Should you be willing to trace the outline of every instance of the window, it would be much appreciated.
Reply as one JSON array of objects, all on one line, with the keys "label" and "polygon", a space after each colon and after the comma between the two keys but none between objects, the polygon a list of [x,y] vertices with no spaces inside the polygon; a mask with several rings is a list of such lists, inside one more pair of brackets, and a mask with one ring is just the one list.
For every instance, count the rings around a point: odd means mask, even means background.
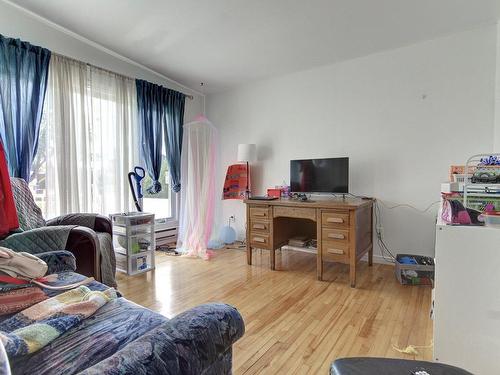
[{"label": "window", "polygon": [[[49,78],[40,131],[38,152],[33,163],[30,185],[37,203],[47,218],[74,212],[91,212],[106,215],[118,212],[130,211],[134,209],[127,177],[128,173],[138,164],[139,156],[136,87],[134,80],[79,62],[56,55],[51,58]],[[162,171],[162,183],[164,190],[157,196],[146,196],[144,202],[146,209],[155,213],[157,218],[165,220],[176,217],[176,195],[172,195],[167,181],[168,171],[165,159]],[[144,187],[149,183],[145,179]]]},{"label": "window", "polygon": [[143,182],[143,191],[144,195],[143,204],[143,208],[145,212],[155,213],[156,222],[165,222],[176,219],[175,211],[177,200],[177,195],[171,191],[169,180],[168,168],[168,164],[165,154],[162,157],[162,166],[159,180],[162,186],[162,191],[157,194],[149,194],[146,189],[152,184],[152,179],[147,175]]},{"label": "window", "polygon": [[29,185],[33,195],[35,202],[41,209],[45,216],[47,214],[47,203],[46,169],[47,141],[47,135],[46,126],[47,118],[46,116],[42,116],[40,127],[38,146],[38,150],[32,163]]}]

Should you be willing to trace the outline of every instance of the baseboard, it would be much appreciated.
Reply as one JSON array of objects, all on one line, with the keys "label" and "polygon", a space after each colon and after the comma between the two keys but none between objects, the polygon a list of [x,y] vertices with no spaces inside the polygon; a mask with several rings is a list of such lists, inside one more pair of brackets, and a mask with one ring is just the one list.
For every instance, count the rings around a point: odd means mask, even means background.
[{"label": "baseboard", "polygon": [[[384,258],[382,255],[374,254],[373,257],[373,262],[379,264],[393,265],[395,264],[385,259]],[[362,261],[368,262],[368,255],[366,255],[361,258]]]}]

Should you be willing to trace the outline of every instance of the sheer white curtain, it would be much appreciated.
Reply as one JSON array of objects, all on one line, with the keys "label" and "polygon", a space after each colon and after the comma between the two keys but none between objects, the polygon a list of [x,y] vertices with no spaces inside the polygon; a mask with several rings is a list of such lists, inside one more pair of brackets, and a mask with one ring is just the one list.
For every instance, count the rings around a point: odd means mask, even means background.
[{"label": "sheer white curtain", "polygon": [[181,199],[178,242],[177,246],[179,250],[189,256],[209,259],[212,254],[207,248],[208,241],[211,237],[213,230],[216,194],[215,187],[218,150],[217,149],[217,131],[213,124],[203,117],[202,119],[184,125],[181,161]]},{"label": "sheer white curtain", "polygon": [[46,165],[46,198],[45,211],[47,217],[74,212],[91,212],[107,214],[129,210],[132,206],[128,187],[127,174],[137,162],[138,156],[136,116],[136,88],[134,80],[61,56],[53,55],[50,62],[49,77],[44,113]]}]

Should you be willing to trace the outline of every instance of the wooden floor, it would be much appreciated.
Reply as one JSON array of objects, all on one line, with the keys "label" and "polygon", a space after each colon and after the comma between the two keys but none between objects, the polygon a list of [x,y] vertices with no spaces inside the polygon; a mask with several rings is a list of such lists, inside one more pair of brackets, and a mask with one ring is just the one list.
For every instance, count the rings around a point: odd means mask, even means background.
[{"label": "wooden floor", "polygon": [[325,266],[325,281],[316,281],[315,256],[311,254],[285,251],[277,256],[277,271],[269,270],[269,252],[254,251],[254,265],[247,266],[245,253],[240,250],[222,250],[210,261],[169,256],[157,252],[157,269],[153,272],[132,277],[118,275],[119,290],[130,300],[170,317],[198,304],[214,301],[221,301],[234,305],[242,313],[246,326],[246,334],[234,345],[234,374],[327,374],[330,363],[336,358],[348,356],[376,356],[431,360],[432,348],[420,349],[417,356],[398,353],[392,346],[405,347],[409,345],[428,346],[432,339],[432,322],[429,318],[431,291],[428,287],[401,286],[396,282],[392,266],[375,264],[371,269],[364,262],[359,268],[357,289],[349,288],[347,266],[334,264]]}]

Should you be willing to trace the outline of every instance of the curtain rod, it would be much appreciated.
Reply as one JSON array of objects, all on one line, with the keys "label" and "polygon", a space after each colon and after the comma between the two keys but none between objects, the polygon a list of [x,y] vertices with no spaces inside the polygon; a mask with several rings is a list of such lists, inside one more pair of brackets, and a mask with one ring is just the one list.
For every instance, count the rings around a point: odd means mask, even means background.
[{"label": "curtain rod", "polygon": [[[80,60],[64,55],[57,53],[53,52],[50,54],[57,56],[79,63],[87,64],[85,65],[96,68],[104,71],[124,78],[129,79],[135,80],[137,78],[130,77],[123,74],[118,73],[111,70],[100,67],[87,62],[84,62]],[[194,96],[189,94],[183,93],[185,96],[191,100],[194,100]]]}]

